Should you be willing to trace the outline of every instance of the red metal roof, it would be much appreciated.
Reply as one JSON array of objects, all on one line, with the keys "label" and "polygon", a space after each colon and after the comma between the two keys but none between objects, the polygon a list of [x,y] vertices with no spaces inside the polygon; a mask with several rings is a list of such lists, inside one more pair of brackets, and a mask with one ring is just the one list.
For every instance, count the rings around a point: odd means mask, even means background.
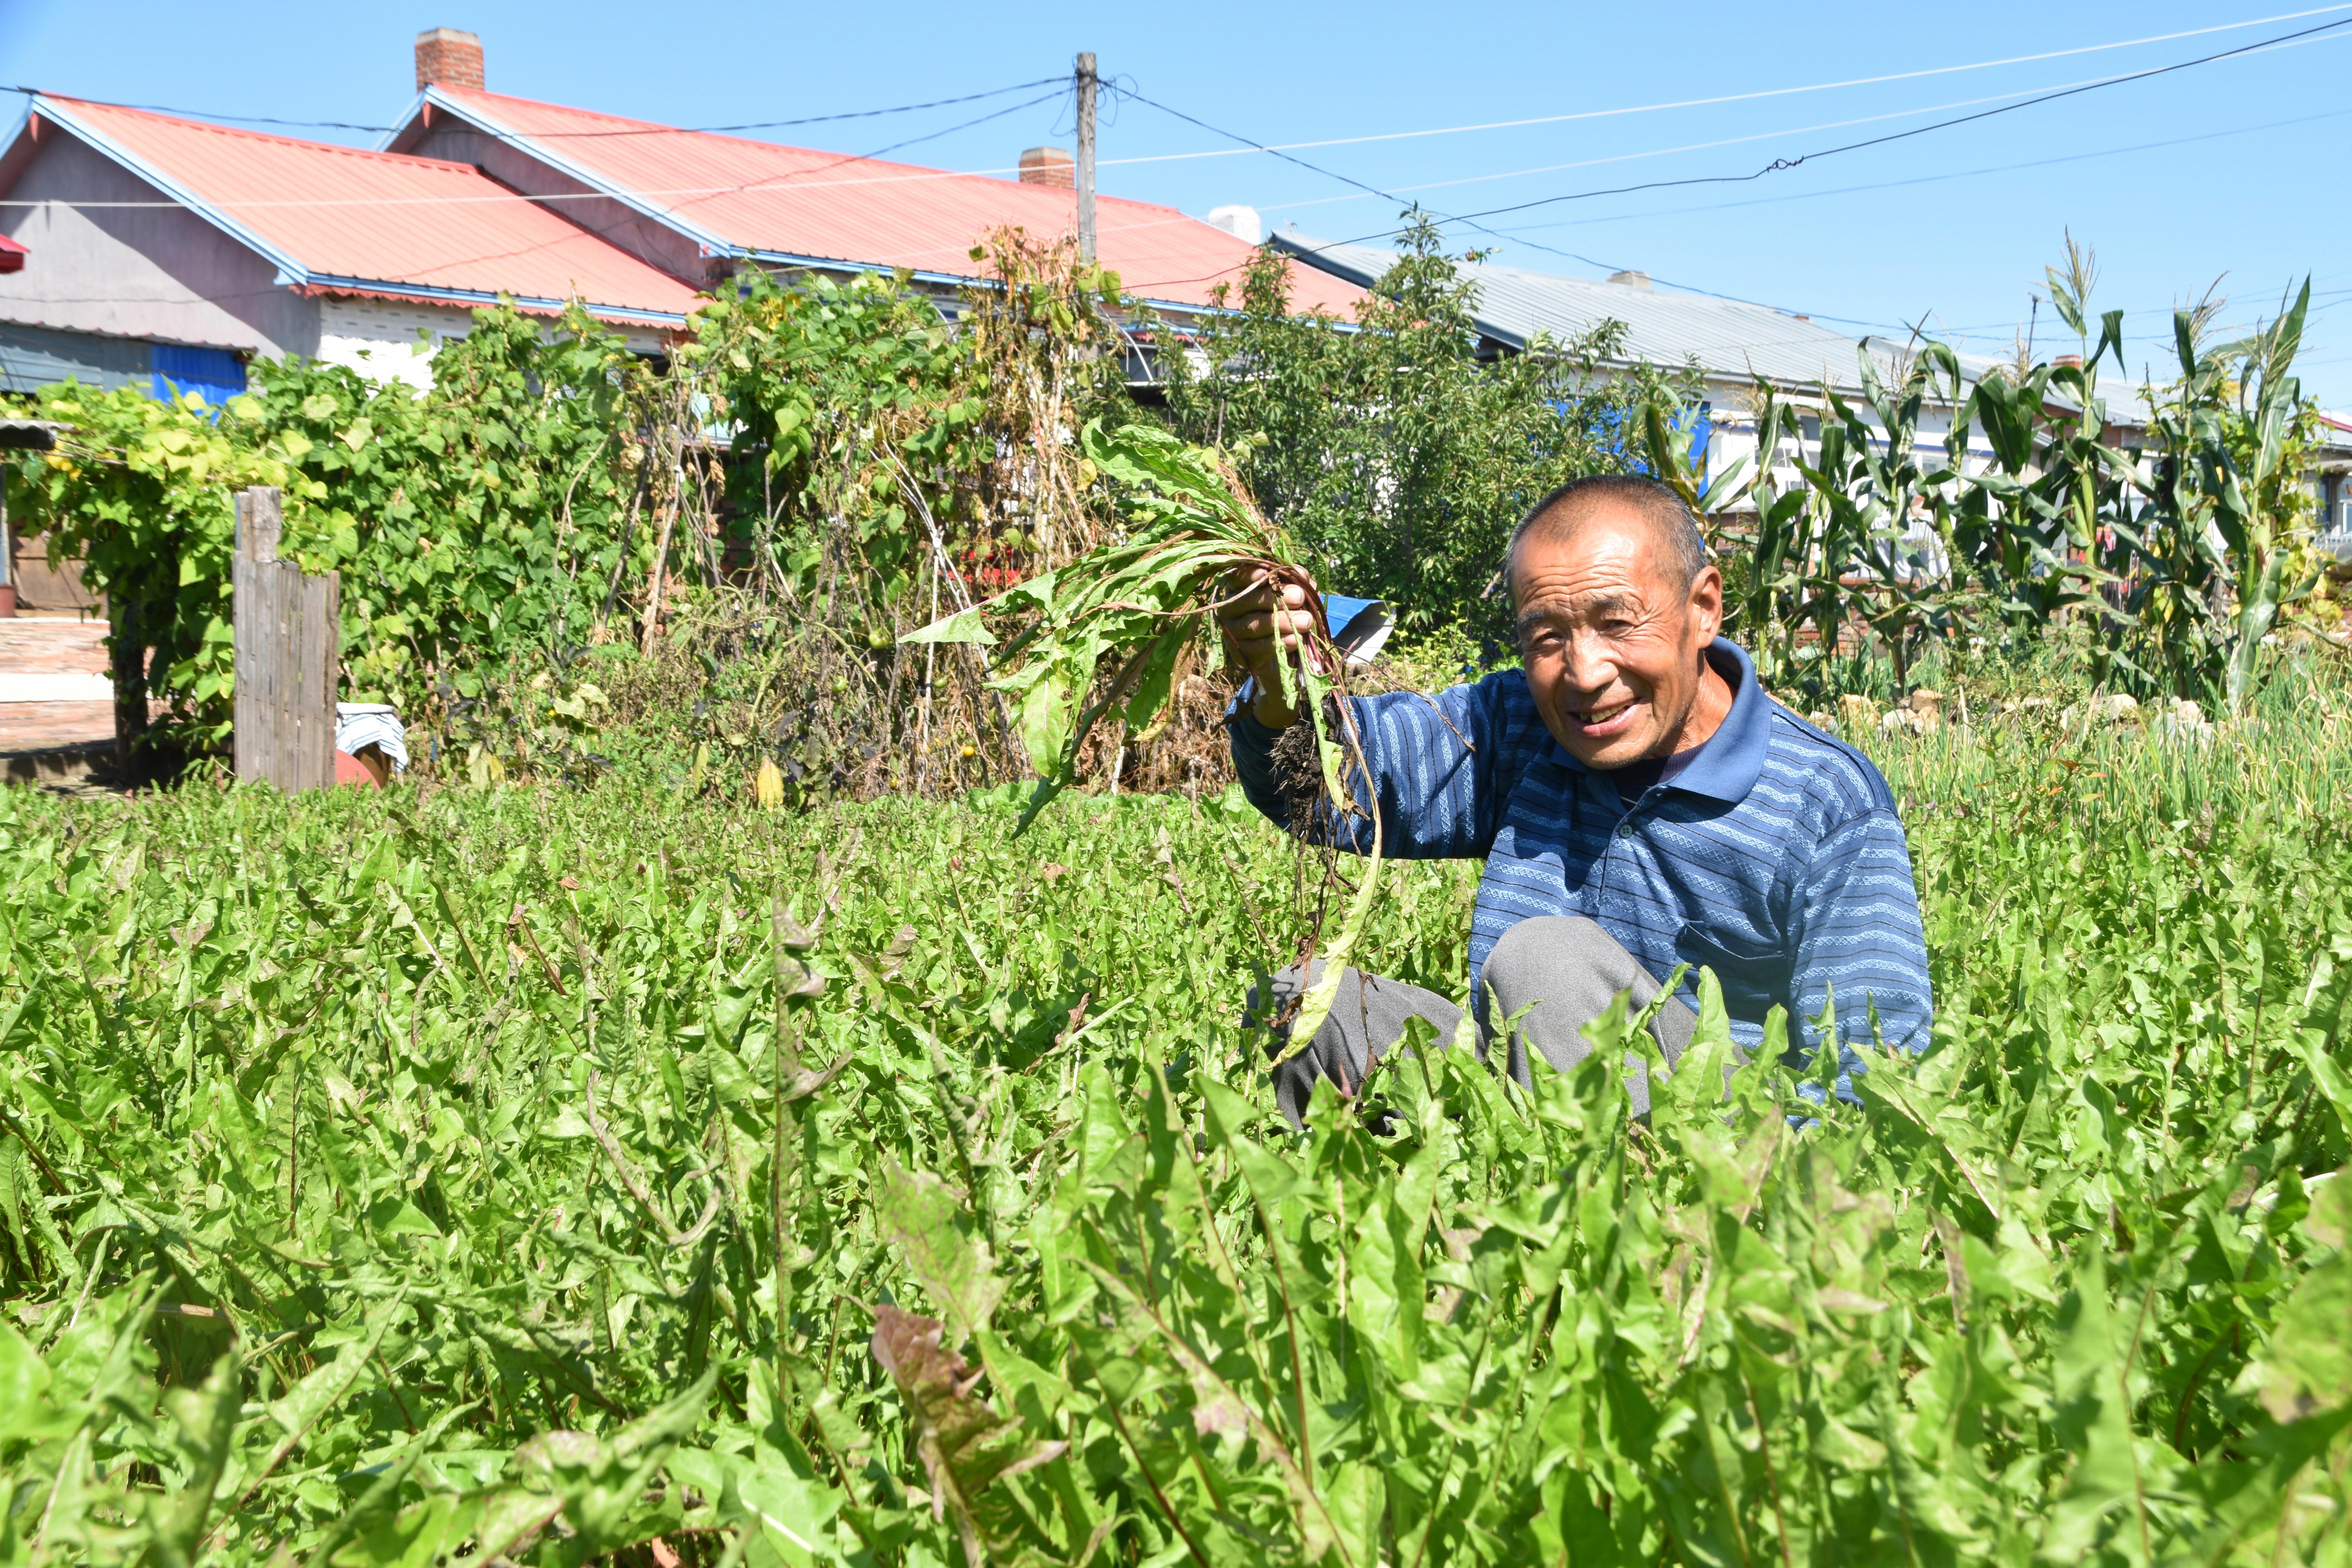
[{"label": "red metal roof", "polygon": [[[432,92],[471,118],[524,139],[541,159],[579,172],[591,182],[624,192],[684,227],[736,247],[783,256],[971,276],[971,249],[989,229],[1013,224],[1042,237],[1075,231],[1076,197],[1068,190],[695,132],[444,84]],[[1132,296],[1176,303],[1207,306],[1217,282],[1238,284],[1254,247],[1237,237],[1170,207],[1102,195],[1097,200],[1097,254]],[[1325,272],[1292,265],[1292,304],[1349,318],[1362,290]]]},{"label": "red metal roof", "polygon": [[0,274],[22,270],[28,252],[27,247],[4,235],[0,235]]},{"label": "red metal roof", "polygon": [[96,138],[275,258],[293,261],[315,291],[430,299],[436,289],[558,302],[580,298],[606,318],[681,318],[695,307],[693,289],[464,164],[318,143],[192,121],[135,110],[43,95],[35,110]]}]

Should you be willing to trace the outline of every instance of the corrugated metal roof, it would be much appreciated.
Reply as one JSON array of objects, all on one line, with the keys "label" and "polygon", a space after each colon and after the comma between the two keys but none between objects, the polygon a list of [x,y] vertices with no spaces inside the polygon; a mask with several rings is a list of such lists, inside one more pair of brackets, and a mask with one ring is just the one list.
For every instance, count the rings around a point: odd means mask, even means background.
[{"label": "corrugated metal roof", "polygon": [[178,197],[285,268],[295,284],[323,292],[373,293],[463,303],[503,292],[541,304],[583,299],[601,316],[675,324],[695,307],[693,289],[464,164],[299,141],[113,106],[42,95],[33,110]]},{"label": "corrugated metal roof", "polygon": [[[1481,287],[1476,316],[1482,331],[1512,347],[1522,347],[1539,332],[1563,342],[1575,340],[1611,318],[1626,323],[1622,361],[1672,367],[1694,363],[1710,377],[1747,383],[1760,375],[1785,387],[1811,387],[1824,382],[1843,393],[1859,390],[1857,339],[1843,331],[1769,307],[1701,295],[1553,275],[1481,262],[1464,264]],[[1381,247],[1318,240],[1291,228],[1276,233],[1274,242],[1310,264],[1367,286],[1394,263],[1395,252]]]},{"label": "corrugated metal roof", "polygon": [[52,422],[10,416],[0,416],[0,449],[19,450],[23,449],[47,450],[53,448],[57,433],[67,426]]},{"label": "corrugated metal roof", "polygon": [[[973,275],[971,250],[991,228],[1016,225],[1042,237],[1075,231],[1076,197],[1069,190],[696,132],[468,89],[435,85],[425,101],[439,105],[719,250],[753,252],[763,257],[889,268],[961,278]],[[1238,286],[1254,247],[1236,237],[1169,207],[1108,196],[1097,197],[1097,253],[1132,296],[1177,305],[1207,306],[1218,282]],[[1361,290],[1327,272],[1294,267],[1293,304],[1349,316]]]}]

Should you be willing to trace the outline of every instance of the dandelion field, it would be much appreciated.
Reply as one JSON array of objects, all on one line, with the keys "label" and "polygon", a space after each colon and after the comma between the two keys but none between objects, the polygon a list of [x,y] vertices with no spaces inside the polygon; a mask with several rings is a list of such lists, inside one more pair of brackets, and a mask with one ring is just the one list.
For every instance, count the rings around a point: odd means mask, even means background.
[{"label": "dandelion field", "polygon": [[[1864,1076],[1864,1101],[1792,1126],[1799,1085],[1785,1068],[1676,1074],[1647,1124],[1628,1124],[1610,1049],[1521,1095],[1453,1052],[1402,1055],[1369,1086],[1385,1116],[1332,1100],[1303,1137],[1278,1119],[1237,1022],[1242,994],[1307,930],[1313,869],[1237,801],[1065,796],[1015,839],[1018,801],[879,802],[793,816],[720,808],[650,781],[303,797],[193,786],[122,804],[0,795],[0,1563],[2188,1563],[2352,1562],[2352,1192],[2336,1174],[2352,1152],[2352,734],[2318,697],[2201,748],[2130,731],[1960,729],[1873,745],[1906,807],[1937,981],[1937,1048]],[[1358,953],[1365,967],[1459,994],[1474,866],[1392,866]]]}]

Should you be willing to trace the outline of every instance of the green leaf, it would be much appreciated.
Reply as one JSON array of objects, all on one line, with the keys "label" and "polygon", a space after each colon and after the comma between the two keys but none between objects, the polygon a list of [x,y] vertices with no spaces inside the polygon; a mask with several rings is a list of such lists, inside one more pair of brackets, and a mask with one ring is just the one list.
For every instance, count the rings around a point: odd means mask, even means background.
[{"label": "green leaf", "polygon": [[972,605],[902,635],[897,640],[903,645],[942,644],[965,644],[992,647],[998,640],[983,625],[985,606]]},{"label": "green leaf", "polygon": [[2269,1341],[2261,1353],[2263,1405],[2284,1424],[2352,1407],[2352,1185],[2341,1170],[2319,1184],[2303,1227],[2324,1246],[2334,1248],[2334,1255],[2302,1277],[2276,1310]]},{"label": "green leaf", "polygon": [[1037,1530],[1005,1481],[1060,1457],[1069,1446],[1062,1440],[1039,1443],[967,1391],[976,1380],[961,1357],[940,1342],[944,1325],[934,1320],[913,1316],[886,1303],[877,1308],[871,1352],[891,1378],[914,1419],[916,1450],[932,1487],[934,1518],[951,1511],[970,1562],[979,1563],[991,1555],[1006,1555]]},{"label": "green leaf", "polygon": [[966,1229],[964,1202],[944,1181],[929,1172],[903,1170],[886,1154],[877,1214],[933,1300],[947,1311],[959,1344],[985,1330],[1004,1292],[985,1239]]},{"label": "green leaf", "polygon": [[[2061,1561],[2080,1561],[2117,1512],[2139,1513],[2145,1507],[2125,1378],[2124,1347],[2115,1331],[2107,1296],[2104,1258],[2095,1238],[2086,1243],[2074,1286],[2060,1305],[2053,1327],[2056,1339],[2053,1369],[2054,1430],[2071,1464],[2042,1547],[2044,1555]],[[2136,1521],[2126,1529],[2145,1530],[2145,1521]]]}]

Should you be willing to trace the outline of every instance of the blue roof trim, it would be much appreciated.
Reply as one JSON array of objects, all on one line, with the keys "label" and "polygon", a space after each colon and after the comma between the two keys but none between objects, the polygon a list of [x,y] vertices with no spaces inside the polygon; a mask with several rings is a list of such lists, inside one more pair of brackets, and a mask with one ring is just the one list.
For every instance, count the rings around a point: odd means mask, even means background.
[{"label": "blue roof trim", "polygon": [[393,153],[394,143],[415,120],[428,100],[429,89],[421,89],[413,97],[409,105],[396,120],[393,128],[381,135],[372,150],[382,153]]},{"label": "blue roof trim", "polygon": [[[304,280],[312,289],[398,295],[432,302],[492,306],[506,299],[519,306],[560,312],[570,306],[571,300],[396,281],[312,274]],[[688,315],[604,304],[585,300],[579,301],[588,312],[600,318],[641,322],[649,325],[685,326]]]}]

